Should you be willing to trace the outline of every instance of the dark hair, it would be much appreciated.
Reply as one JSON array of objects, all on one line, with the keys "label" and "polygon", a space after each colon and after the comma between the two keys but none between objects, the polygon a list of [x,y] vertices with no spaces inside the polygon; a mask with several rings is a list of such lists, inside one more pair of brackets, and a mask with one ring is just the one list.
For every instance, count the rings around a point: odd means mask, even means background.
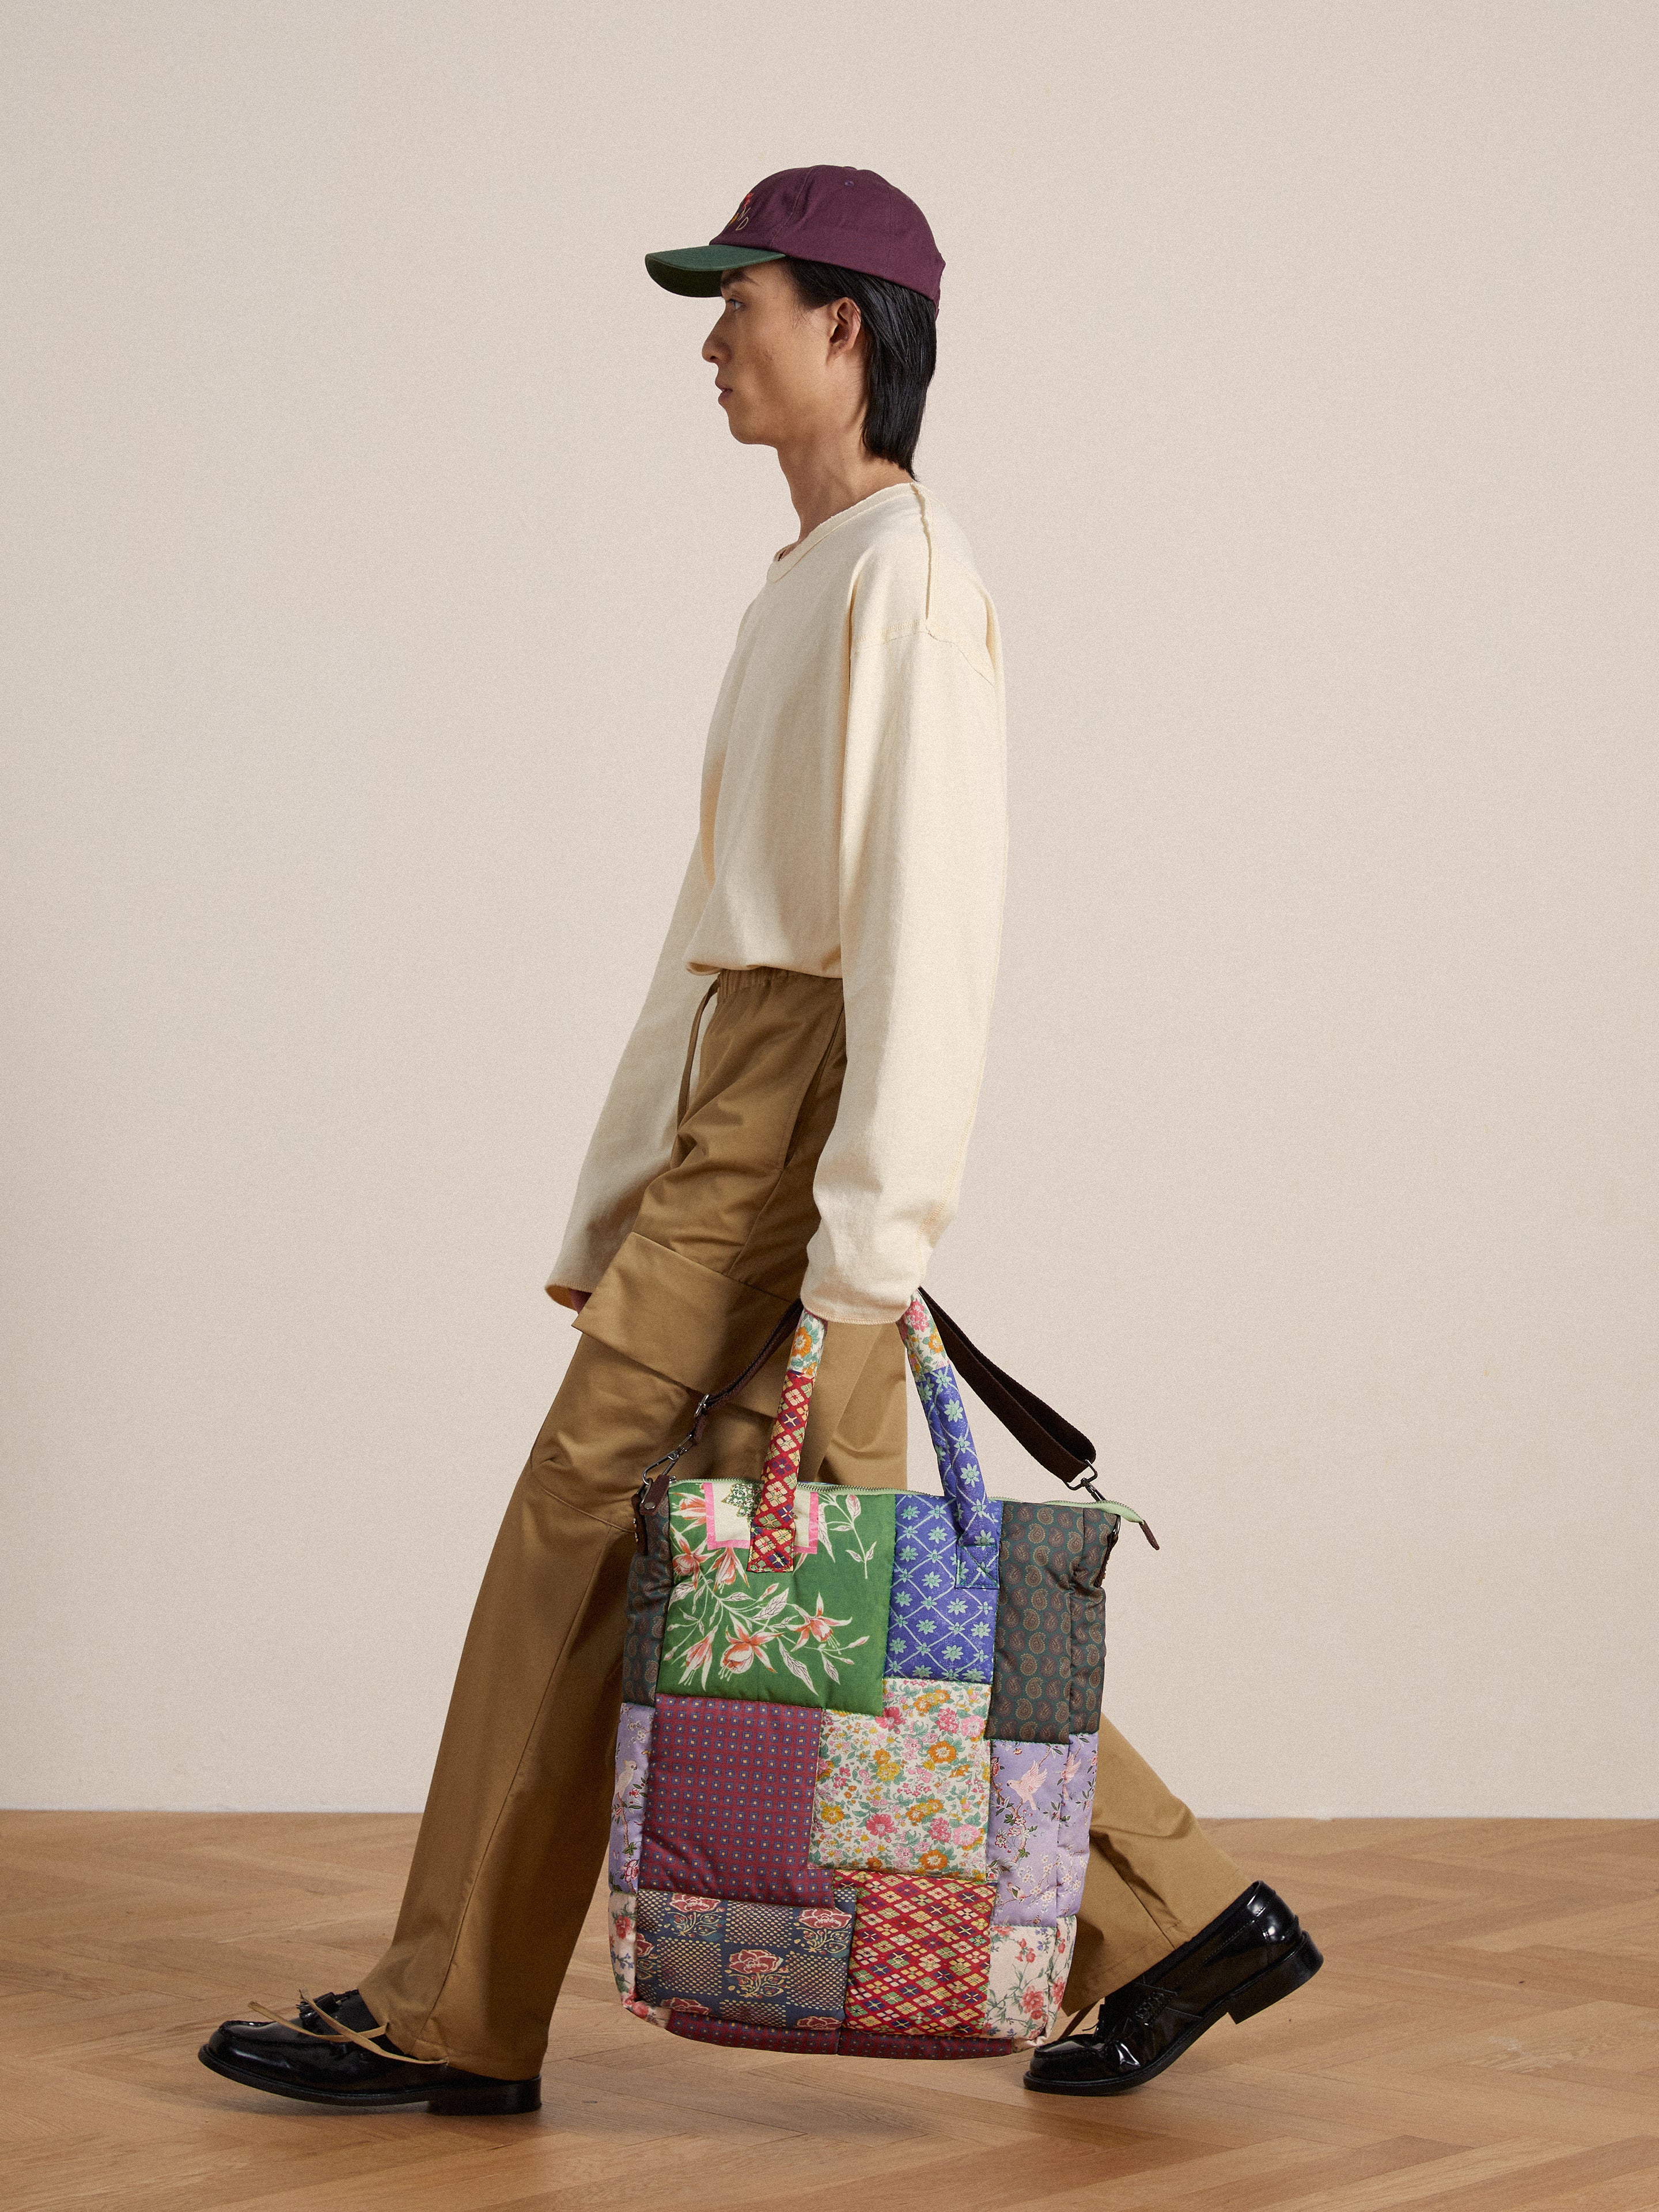
[{"label": "dark hair", "polygon": [[833,264],[785,257],[802,303],[810,309],[849,297],[859,307],[866,340],[866,408],[862,442],[873,457],[891,460],[909,472],[920,433],[927,390],[935,370],[936,357],[936,311],[930,298],[906,285]]}]

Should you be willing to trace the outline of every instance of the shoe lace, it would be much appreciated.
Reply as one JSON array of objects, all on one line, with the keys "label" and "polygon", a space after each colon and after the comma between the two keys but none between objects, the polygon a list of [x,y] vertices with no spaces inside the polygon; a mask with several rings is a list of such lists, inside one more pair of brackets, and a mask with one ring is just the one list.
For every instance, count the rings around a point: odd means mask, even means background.
[{"label": "shoe lace", "polygon": [[389,2051],[373,2039],[389,2036],[389,2027],[378,2024],[371,2032],[354,2029],[342,2024],[302,1990],[300,1993],[302,2015],[307,2010],[327,2022],[332,2033],[307,2027],[302,2020],[291,2021],[258,2001],[252,2001],[252,2009],[269,2020],[312,2039],[331,2043],[353,2042],[381,2059],[394,2058],[401,2063],[442,2067],[448,2062],[442,2058],[420,2058],[394,2049]]}]

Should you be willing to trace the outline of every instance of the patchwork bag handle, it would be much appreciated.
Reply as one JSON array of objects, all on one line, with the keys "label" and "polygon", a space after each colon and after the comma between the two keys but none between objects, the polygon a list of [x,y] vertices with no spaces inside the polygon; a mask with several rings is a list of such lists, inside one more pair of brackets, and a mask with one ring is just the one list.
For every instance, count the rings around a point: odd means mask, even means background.
[{"label": "patchwork bag handle", "polygon": [[[973,1544],[995,1541],[995,1527],[957,1379],[958,1372],[1022,1446],[1058,1480],[1140,1527],[1150,1545],[1159,1547],[1150,1527],[1133,1509],[1103,1498],[1095,1485],[1095,1445],[1083,1432],[981,1352],[936,1301],[925,1301],[919,1291],[899,1324],[961,1540]],[[794,1495],[811,1392],[824,1346],[825,1324],[796,1299],[784,1310],[755,1356],[738,1377],[698,1400],[691,1429],[680,1443],[646,1468],[634,1502],[639,1550],[650,1551],[649,1521],[665,1497],[675,1463],[700,1440],[711,1413],[758,1373],[787,1335],[795,1334],[779,1407],[769,1440],[762,1486],[752,1525],[751,1567],[787,1568],[794,1565]]]},{"label": "patchwork bag handle", "polygon": [[912,1373],[926,1419],[943,1488],[961,1541],[967,1544],[997,1546],[999,1522],[991,1508],[957,1379],[931,1308],[918,1291],[899,1323]]},{"label": "patchwork bag handle", "polygon": [[[955,1375],[929,1308],[918,1291],[898,1323],[913,1379],[926,1418],[945,1496],[961,1542],[995,1547],[998,1532]],[[804,1309],[797,1322],[778,1409],[770,1438],[761,1486],[752,1518],[748,1564],[750,1571],[787,1571],[795,1565],[795,1502],[801,1452],[814,1382],[821,1357],[826,1324]]]}]

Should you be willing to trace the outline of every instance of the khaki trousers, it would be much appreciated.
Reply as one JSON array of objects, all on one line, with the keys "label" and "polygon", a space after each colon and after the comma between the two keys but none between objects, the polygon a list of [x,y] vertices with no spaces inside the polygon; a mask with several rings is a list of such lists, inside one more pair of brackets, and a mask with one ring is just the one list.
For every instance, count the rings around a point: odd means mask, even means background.
[{"label": "khaki trousers", "polygon": [[[395,1934],[361,1991],[401,2049],[497,2077],[525,2078],[540,2071],[551,2014],[606,1857],[634,1494],[643,1467],[686,1433],[698,1398],[739,1373],[800,1286],[816,1215],[810,1194],[816,1162],[833,1121],[845,1063],[840,983],[791,971],[754,968],[719,975],[693,1086],[694,1024],[671,1164],[648,1188],[632,1231],[576,1322],[582,1338],[509,1503],[470,1623]],[[1244,1878],[1121,1735],[1103,1718],[1089,1863],[1065,2006],[1075,2012],[1120,1985],[1194,1935],[1245,1888]],[[894,1489],[905,1487],[908,1370],[897,1328],[831,1322],[810,1405],[801,1478]],[[759,1474],[788,1356],[787,1341],[748,1386],[715,1415],[675,1475]]]}]

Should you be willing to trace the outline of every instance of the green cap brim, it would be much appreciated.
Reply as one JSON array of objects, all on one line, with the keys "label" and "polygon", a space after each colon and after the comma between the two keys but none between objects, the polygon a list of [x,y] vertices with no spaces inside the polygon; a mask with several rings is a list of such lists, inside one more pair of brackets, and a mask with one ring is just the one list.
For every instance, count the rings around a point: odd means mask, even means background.
[{"label": "green cap brim", "polygon": [[646,269],[656,283],[674,293],[688,296],[711,296],[718,294],[722,275],[731,268],[786,257],[774,250],[712,245],[648,254],[645,258]]}]

